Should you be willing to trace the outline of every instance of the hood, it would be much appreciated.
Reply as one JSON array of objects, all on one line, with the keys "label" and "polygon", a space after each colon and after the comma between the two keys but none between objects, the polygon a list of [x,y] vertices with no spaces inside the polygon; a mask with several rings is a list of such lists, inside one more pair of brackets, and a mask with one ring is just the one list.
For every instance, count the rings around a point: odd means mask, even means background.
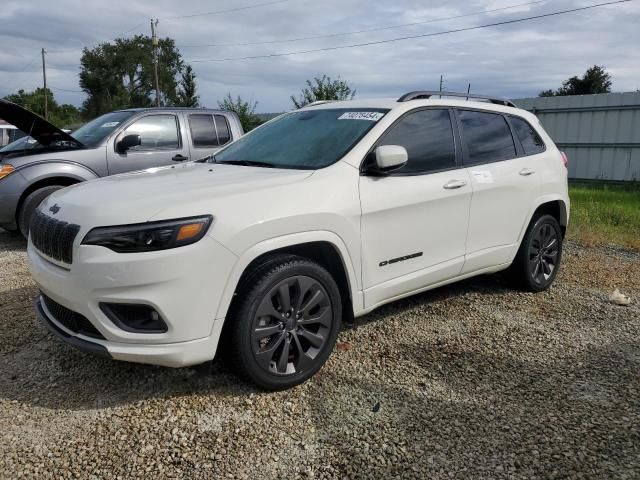
[{"label": "hood", "polygon": [[155,168],[143,171],[116,175],[77,184],[54,193],[43,202],[40,208],[46,213],[55,203],[60,209],[54,217],[86,227],[129,224],[164,219],[163,212],[185,216],[209,213],[214,214],[219,200],[234,197],[241,204],[244,193],[270,189],[307,178],[314,173],[309,170],[294,170],[197,163],[188,163],[175,166]]},{"label": "hood", "polygon": [[0,118],[13,125],[25,133],[35,139],[42,145],[48,146],[55,142],[71,142],[81,147],[85,147],[82,143],[36,114],[18,105],[0,98]]}]

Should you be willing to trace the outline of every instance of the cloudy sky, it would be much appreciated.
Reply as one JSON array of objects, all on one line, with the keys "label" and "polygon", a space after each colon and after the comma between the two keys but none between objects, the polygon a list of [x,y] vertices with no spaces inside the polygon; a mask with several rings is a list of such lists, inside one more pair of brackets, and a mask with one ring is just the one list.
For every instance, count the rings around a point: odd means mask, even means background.
[{"label": "cloudy sky", "polygon": [[[202,105],[212,106],[228,92],[258,101],[258,112],[286,111],[291,106],[289,96],[303,88],[305,79],[324,74],[347,80],[360,98],[397,96],[413,89],[437,89],[441,73],[445,75],[445,87],[450,90],[465,90],[469,81],[473,91],[516,98],[536,95],[542,89],[558,87],[564,78],[583,73],[592,64],[604,65],[612,75],[615,92],[640,89],[640,0],[507,25],[359,47],[266,58],[238,59],[243,57],[276,54],[366,43],[490,24],[601,3],[608,0],[546,0],[523,5],[527,0],[451,0],[447,2],[426,0],[212,0],[115,0],[96,2],[84,0],[3,0],[0,12],[0,97],[24,87],[27,91],[41,85],[40,48],[47,49],[47,77],[58,101],[80,105],[84,97],[77,82],[81,49],[118,36],[149,32],[149,17],[159,18],[159,34],[174,38],[184,58],[195,68]],[[361,30],[371,30],[359,34],[333,35]],[[253,8],[209,14],[246,6]]]}]

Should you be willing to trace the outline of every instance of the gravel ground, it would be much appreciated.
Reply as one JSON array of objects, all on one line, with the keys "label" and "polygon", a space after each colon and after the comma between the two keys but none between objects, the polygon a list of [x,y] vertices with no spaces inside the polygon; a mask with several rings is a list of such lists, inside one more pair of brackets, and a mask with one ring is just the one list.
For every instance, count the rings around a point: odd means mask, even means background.
[{"label": "gravel ground", "polygon": [[[485,276],[394,303],[358,320],[354,327],[341,332],[338,349],[320,373],[301,387],[281,393],[263,393],[240,381],[223,366],[177,370],[115,362],[76,352],[48,334],[36,321],[31,305],[36,290],[26,268],[24,242],[0,229],[0,478],[21,478],[283,478],[640,478],[640,253],[567,244],[564,266],[552,290],[537,295],[512,291],[503,276]],[[616,286],[635,300],[631,307],[610,305],[606,297]]]}]

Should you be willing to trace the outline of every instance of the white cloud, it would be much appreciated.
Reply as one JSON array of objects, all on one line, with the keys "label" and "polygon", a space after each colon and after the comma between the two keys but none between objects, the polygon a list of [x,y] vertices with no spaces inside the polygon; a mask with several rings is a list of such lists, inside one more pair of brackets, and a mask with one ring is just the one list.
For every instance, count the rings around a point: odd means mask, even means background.
[{"label": "white cloud", "polygon": [[[259,101],[258,111],[280,111],[290,108],[289,96],[298,93],[307,78],[324,74],[345,79],[358,91],[358,96],[396,96],[415,88],[437,88],[440,74],[445,74],[447,88],[464,90],[470,81],[473,91],[514,97],[534,95],[542,89],[557,87],[565,78],[580,74],[593,64],[605,65],[613,75],[614,89],[621,91],[638,89],[640,74],[635,45],[640,44],[640,8],[636,1],[625,4],[498,27],[357,48],[283,57],[193,64],[198,79],[199,93],[204,104],[211,107],[228,92]],[[206,0],[177,3],[172,0],[113,0],[98,4],[79,0],[33,1],[5,0],[0,16],[0,96],[20,88],[33,89],[41,84],[40,47],[52,52],[47,56],[49,83],[60,90],[79,90],[78,79],[80,48],[108,39],[139,24],[132,33],[148,33],[148,17],[160,17],[160,35],[173,37],[179,45],[267,41],[328,34],[439,18],[495,9],[526,2],[522,0],[454,0],[446,4],[405,0],[367,2],[363,0],[324,1],[298,0],[232,13],[172,20],[168,17],[235,7],[260,2],[256,0],[216,2],[215,8]],[[186,60],[237,57],[329,47],[467,27],[582,6],[591,3],[581,0],[550,0],[543,3],[479,15],[363,34],[275,44],[180,49]],[[55,94],[59,101],[80,104],[84,94],[57,90]]]}]

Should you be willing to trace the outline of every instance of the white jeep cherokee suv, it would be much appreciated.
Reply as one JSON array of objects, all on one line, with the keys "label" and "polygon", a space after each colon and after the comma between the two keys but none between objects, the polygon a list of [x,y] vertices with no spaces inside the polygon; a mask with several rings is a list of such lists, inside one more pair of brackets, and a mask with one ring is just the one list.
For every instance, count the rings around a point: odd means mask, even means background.
[{"label": "white jeep cherokee suv", "polygon": [[198,364],[212,359],[223,345],[240,372],[264,389],[282,389],[301,383],[318,371],[331,353],[343,318],[358,317],[385,303],[468,277],[511,268],[515,279],[532,292],[549,288],[560,266],[562,241],[569,217],[566,160],[534,116],[505,100],[438,92],[413,92],[395,100],[350,101],[315,104],[276,118],[203,161],[102,178],[65,188],[45,199],[32,219],[28,249],[31,271],[41,291],[36,304],[39,317],[53,332],[75,347],[117,359],[176,367]]}]

